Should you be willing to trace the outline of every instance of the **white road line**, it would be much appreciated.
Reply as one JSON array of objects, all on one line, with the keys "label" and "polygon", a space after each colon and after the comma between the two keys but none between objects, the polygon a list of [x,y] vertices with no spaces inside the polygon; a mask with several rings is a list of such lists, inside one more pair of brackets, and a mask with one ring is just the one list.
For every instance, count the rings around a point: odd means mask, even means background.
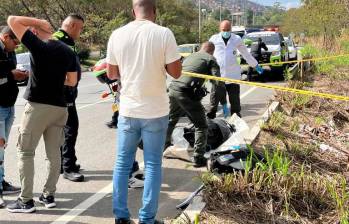
[{"label": "white road line", "polygon": [[99,104],[105,102],[113,100],[111,99],[113,98],[108,98],[100,101],[98,101],[94,103],[85,105],[77,108],[77,110],[79,110],[89,107]]},{"label": "white road line", "polygon": [[[257,87],[253,87],[247,90],[247,91],[240,95],[240,99],[243,99],[244,98],[252,92],[257,89]],[[223,112],[221,109],[218,113],[217,111],[217,115],[222,115],[223,113]]]},{"label": "white road line", "polygon": [[83,89],[89,87],[90,87],[98,85],[102,85],[99,83],[94,83],[96,84],[92,84],[83,86],[79,86],[78,89],[78,90]]},{"label": "white road line", "polygon": [[253,87],[251,88],[245,92],[241,95],[240,94],[240,99],[243,99],[244,98],[256,89],[257,89],[257,87]]},{"label": "white road line", "polygon": [[[113,100],[111,99],[113,98],[108,98],[100,101],[98,101],[94,103],[85,105],[77,108],[77,110],[79,110],[89,107],[102,103],[109,101]],[[17,125],[13,125],[12,128],[16,128],[20,127],[20,124],[15,124]]]},{"label": "white road line", "polygon": [[[111,183],[104,188],[102,190],[91,196],[71,210],[57,219],[53,222],[50,224],[66,224],[73,220],[78,216],[84,212],[90,207],[95,204],[100,200],[106,195],[111,193],[113,184]],[[247,91],[240,96],[241,99],[245,97],[256,89],[256,87],[252,87]],[[144,162],[143,162],[138,165],[142,168],[144,167]],[[164,205],[162,202],[159,207],[163,207]]]},{"label": "white road line", "polygon": [[[84,212],[90,207],[95,204],[102,199],[108,194],[112,193],[113,183],[110,183],[105,187],[101,190],[95,194],[91,196],[81,203],[57,219],[53,222],[50,224],[66,224],[73,220],[78,216]],[[144,162],[140,162],[139,165],[140,169],[144,169]]]},{"label": "white road line", "polygon": [[112,192],[112,188],[113,184],[111,183],[109,184],[98,192],[87,199],[80,204],[75,207],[65,214],[57,219],[53,222],[50,224],[64,224],[68,223],[74,219],[85,211],[90,207],[96,203],[103,198],[108,194]]}]

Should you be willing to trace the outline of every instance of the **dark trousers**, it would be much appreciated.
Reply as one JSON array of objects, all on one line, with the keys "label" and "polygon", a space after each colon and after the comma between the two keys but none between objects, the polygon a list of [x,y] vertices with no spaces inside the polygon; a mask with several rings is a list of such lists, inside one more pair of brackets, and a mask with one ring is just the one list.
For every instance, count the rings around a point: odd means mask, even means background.
[{"label": "dark trousers", "polygon": [[223,106],[223,104],[227,104],[227,98],[225,86],[222,82],[221,84],[212,84],[210,99],[210,106],[207,113],[207,117],[211,119],[215,119],[218,108],[218,104],[221,103]]},{"label": "dark trousers", "polygon": [[240,85],[238,84],[226,84],[226,90],[228,94],[229,102],[231,106],[230,111],[231,111],[231,115],[235,114],[233,113],[238,113],[238,115],[241,111],[240,98]]},{"label": "dark trousers", "polygon": [[170,103],[170,107],[169,122],[166,139],[166,144],[171,143],[171,137],[174,129],[180,118],[185,114],[189,119],[195,126],[195,135],[194,152],[194,156],[202,156],[206,151],[208,126],[207,122],[204,108],[200,101],[196,101],[192,100],[188,94],[181,91],[174,90],[170,88],[169,91]]},{"label": "dark trousers", "polygon": [[64,171],[68,172],[77,171],[76,168],[76,163],[77,159],[75,150],[75,146],[78,134],[79,122],[75,102],[74,102],[68,105],[68,119],[64,129],[65,140],[61,148],[62,158],[62,166]]},{"label": "dark trousers", "polygon": [[221,84],[212,84],[210,98],[210,105],[207,113],[207,117],[211,119],[213,119],[217,116],[216,115],[218,108],[219,103],[223,104],[222,105],[227,103],[226,96],[226,91],[225,86],[222,82]]},{"label": "dark trousers", "polygon": [[[254,77],[252,77],[254,69],[254,68],[249,66],[247,75],[248,79],[248,81],[252,81],[252,78]],[[259,64],[262,58],[262,55],[254,54],[251,55],[256,59]]]},{"label": "dark trousers", "polygon": [[112,118],[112,122],[117,126],[118,122],[119,111],[115,111],[113,114]]},{"label": "dark trousers", "polygon": [[231,106],[230,109],[231,115],[235,113],[239,114],[241,110],[240,99],[240,85],[238,84],[225,84],[225,89],[221,88],[217,88],[213,91],[211,92],[210,101],[210,108],[206,116],[213,120],[216,116],[217,109],[219,103],[223,104],[226,103],[226,93],[228,94],[229,102]]}]

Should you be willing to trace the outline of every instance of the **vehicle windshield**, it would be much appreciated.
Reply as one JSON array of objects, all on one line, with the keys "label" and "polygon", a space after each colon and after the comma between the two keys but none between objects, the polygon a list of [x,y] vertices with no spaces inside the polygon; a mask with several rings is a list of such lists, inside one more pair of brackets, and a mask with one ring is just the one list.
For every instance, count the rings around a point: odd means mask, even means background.
[{"label": "vehicle windshield", "polygon": [[262,41],[267,45],[279,45],[280,43],[281,42],[278,34],[256,34],[252,33],[244,36],[243,39],[249,39],[255,42],[259,39],[257,38],[262,38]]},{"label": "vehicle windshield", "polygon": [[189,46],[179,46],[178,49],[179,53],[193,53],[193,47]]},{"label": "vehicle windshield", "polygon": [[233,34],[234,32],[234,34],[239,36],[242,37],[245,35],[245,31],[232,31]]},{"label": "vehicle windshield", "polygon": [[293,42],[289,39],[285,39],[286,42],[289,47],[293,47]]}]

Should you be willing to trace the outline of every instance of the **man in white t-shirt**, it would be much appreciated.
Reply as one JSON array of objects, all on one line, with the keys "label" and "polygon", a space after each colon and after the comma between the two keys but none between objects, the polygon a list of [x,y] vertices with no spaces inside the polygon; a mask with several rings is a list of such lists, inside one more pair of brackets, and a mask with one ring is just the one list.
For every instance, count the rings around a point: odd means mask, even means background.
[{"label": "man in white t-shirt", "polygon": [[[215,48],[214,57],[216,58],[220,68],[221,77],[233,79],[241,79],[241,70],[240,66],[237,61],[237,49],[243,57],[251,67],[256,67],[257,72],[262,73],[263,69],[258,65],[258,63],[252,55],[248,51],[241,38],[231,32],[231,22],[227,20],[223,20],[220,25],[220,30],[221,32],[212,36],[209,41],[215,44]],[[226,83],[225,87],[228,94],[229,101],[231,105],[230,111],[232,116],[235,112],[236,114],[241,117],[240,110],[241,112],[240,99],[240,88],[239,84],[230,83]],[[208,118],[215,118],[218,104],[221,101],[226,101],[221,99],[222,97],[226,97],[226,95],[221,93],[216,92],[212,92],[211,101],[211,107],[208,114]],[[215,95],[220,96],[215,98]]]},{"label": "man in white t-shirt", "polygon": [[133,0],[133,12],[135,20],[113,32],[109,40],[107,54],[108,74],[109,79],[121,79],[120,113],[118,127],[118,147],[113,179],[113,210],[115,217],[115,223],[124,224],[130,223],[130,216],[127,204],[129,174],[134,160],[138,142],[142,138],[144,151],[145,179],[143,198],[143,205],[139,212],[139,224],[163,223],[155,220],[156,216],[161,185],[161,175],[162,156],[168,124],[169,104],[169,99],[166,89],[166,73],[177,79],[181,74],[180,56],[177,51],[177,45],[173,34],[168,28],[162,27],[154,23],[156,17],[155,0]]}]

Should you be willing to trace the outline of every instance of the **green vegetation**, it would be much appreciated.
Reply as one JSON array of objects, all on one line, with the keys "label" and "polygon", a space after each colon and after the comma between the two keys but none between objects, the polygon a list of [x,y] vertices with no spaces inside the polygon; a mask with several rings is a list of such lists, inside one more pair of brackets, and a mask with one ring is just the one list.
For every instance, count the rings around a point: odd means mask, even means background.
[{"label": "green vegetation", "polygon": [[285,117],[283,113],[281,112],[277,112],[273,113],[270,119],[267,123],[262,126],[262,129],[267,130],[269,130],[275,132],[280,129],[285,121]]},{"label": "green vegetation", "polygon": [[[53,0],[2,0],[0,10],[0,25],[6,24],[6,18],[10,15],[19,15],[32,16],[45,19],[50,22],[54,29],[58,29],[63,19],[70,13],[78,13],[84,16],[86,20],[85,26],[79,45],[81,50],[89,49],[98,50],[102,50],[102,55],[104,54],[108,39],[113,30],[133,20],[131,5],[132,1],[127,1],[117,0],[113,1],[97,0],[68,0],[57,1]],[[168,27],[174,32],[178,44],[189,43],[194,43],[198,42],[198,13],[191,1],[187,0],[174,2],[170,0],[157,1],[157,23]]]},{"label": "green vegetation", "polygon": [[315,223],[321,220],[322,223],[329,223],[330,220],[341,220],[341,223],[347,223],[349,216],[348,212],[349,206],[349,193],[346,187],[346,180],[342,177],[336,175],[332,177],[307,170],[303,164],[299,169],[294,169],[291,161],[286,154],[279,150],[271,152],[265,149],[264,154],[265,162],[258,162],[253,170],[246,166],[246,172],[240,173],[227,174],[219,177],[211,173],[206,173],[202,175],[202,179],[205,184],[206,188],[205,200],[211,202],[207,204],[208,209],[219,210],[223,215],[227,211],[237,222],[244,219],[245,223],[268,223],[273,220],[277,220],[281,223]]}]

